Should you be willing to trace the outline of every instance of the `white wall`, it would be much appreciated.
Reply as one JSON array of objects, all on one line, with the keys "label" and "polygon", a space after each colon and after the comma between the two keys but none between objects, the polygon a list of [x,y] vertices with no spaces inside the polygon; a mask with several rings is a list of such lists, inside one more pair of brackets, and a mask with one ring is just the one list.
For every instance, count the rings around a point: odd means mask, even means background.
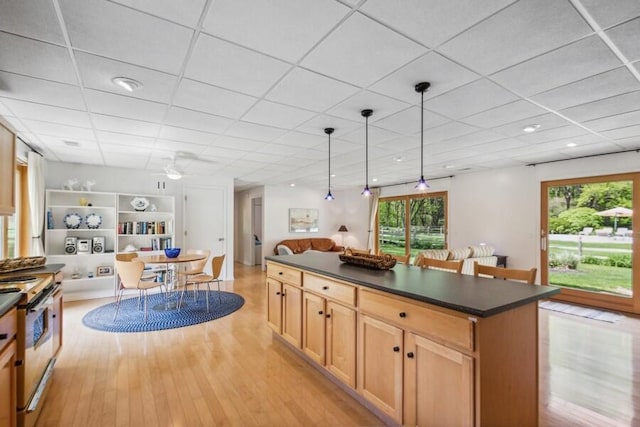
[{"label": "white wall", "polygon": [[[256,187],[256,188],[236,193],[235,196],[234,217],[236,226],[234,231],[235,247],[235,261],[247,265],[252,265],[252,257],[251,252],[255,247],[252,232],[252,199],[260,199],[264,200],[264,187]],[[262,257],[265,257],[264,250],[265,250],[264,239],[263,240],[262,250],[263,252]],[[263,217],[263,227],[265,226]]]}]

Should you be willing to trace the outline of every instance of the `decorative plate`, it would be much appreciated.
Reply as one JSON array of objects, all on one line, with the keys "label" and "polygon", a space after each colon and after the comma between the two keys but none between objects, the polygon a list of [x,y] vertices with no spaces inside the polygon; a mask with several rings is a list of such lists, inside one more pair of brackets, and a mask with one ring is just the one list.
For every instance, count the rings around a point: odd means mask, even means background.
[{"label": "decorative plate", "polygon": [[91,213],[85,217],[85,222],[88,228],[91,229],[98,229],[102,223],[102,218],[99,214]]},{"label": "decorative plate", "polygon": [[130,203],[132,207],[133,207],[135,211],[144,211],[149,205],[149,200],[143,197],[136,197],[132,199]]},{"label": "decorative plate", "polygon": [[68,229],[78,229],[80,226],[82,222],[82,216],[77,213],[68,213],[70,214],[66,214],[63,221],[65,225]]}]

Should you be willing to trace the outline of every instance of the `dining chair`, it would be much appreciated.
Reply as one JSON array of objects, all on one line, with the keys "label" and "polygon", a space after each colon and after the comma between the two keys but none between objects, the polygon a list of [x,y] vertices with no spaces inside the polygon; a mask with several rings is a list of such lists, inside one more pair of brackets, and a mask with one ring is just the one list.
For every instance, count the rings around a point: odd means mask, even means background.
[{"label": "dining chair", "polygon": [[147,314],[148,290],[157,287],[161,287],[164,283],[152,281],[143,281],[142,278],[144,271],[145,264],[141,261],[136,260],[126,261],[117,260],[115,261],[120,283],[119,291],[116,301],[116,307],[114,315],[114,320],[115,322],[118,312],[124,290],[129,289],[136,289],[139,293],[139,299],[138,310],[140,307],[140,297],[144,297],[144,320],[147,321],[148,316]]},{"label": "dining chair", "polygon": [[[116,254],[115,259],[119,261],[131,261],[135,259],[139,256],[136,252],[128,252],[126,253],[120,253]],[[157,276],[158,276],[157,272],[153,272],[145,271],[142,276],[142,280],[156,280]]]},{"label": "dining chair", "polygon": [[[186,254],[192,254],[205,255],[206,257],[200,260],[196,261],[189,262],[186,267],[185,271],[178,271],[179,279],[183,279],[185,283],[189,278],[190,276],[194,276],[203,274],[207,264],[211,252],[210,250],[194,249],[187,249]],[[194,301],[197,297],[197,293],[194,287]]]},{"label": "dining chair", "polygon": [[422,258],[417,265],[425,269],[431,269],[445,271],[454,273],[461,274],[463,266],[463,260],[442,260],[431,258]]},{"label": "dining chair", "polygon": [[181,308],[185,291],[188,286],[194,286],[194,292],[198,292],[200,284],[207,284],[207,291],[205,295],[206,299],[207,312],[209,312],[209,303],[210,283],[215,282],[217,283],[218,290],[219,302],[222,303],[221,296],[220,281],[220,275],[224,264],[225,254],[218,256],[214,256],[211,260],[211,269],[212,273],[211,275],[201,274],[193,276],[186,281],[182,289],[178,308]]},{"label": "dining chair", "polygon": [[[388,254],[392,257],[398,262],[407,265],[409,264],[410,256],[410,254],[406,255],[402,255]],[[378,254],[379,256],[386,255],[387,253],[380,251],[379,250]]]},{"label": "dining chair", "polygon": [[536,268],[526,269],[518,269],[498,267],[484,265],[480,264],[476,261],[474,264],[474,275],[478,277],[482,275],[500,279],[505,279],[520,281],[530,284],[534,284],[536,276],[537,270]]}]

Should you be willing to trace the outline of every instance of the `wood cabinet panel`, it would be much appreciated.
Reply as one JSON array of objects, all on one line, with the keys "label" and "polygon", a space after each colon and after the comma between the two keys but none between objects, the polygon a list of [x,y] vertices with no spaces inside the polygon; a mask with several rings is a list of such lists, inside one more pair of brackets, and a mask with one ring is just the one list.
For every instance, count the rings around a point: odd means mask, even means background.
[{"label": "wood cabinet panel", "polygon": [[474,383],[473,358],[412,333],[408,333],[405,337],[404,392],[405,401],[404,418],[404,424],[414,426],[442,426],[446,425],[459,426],[474,426]]},{"label": "wood cabinet panel", "polygon": [[394,326],[362,314],[358,324],[358,390],[365,398],[383,412],[400,424],[402,423],[403,397],[403,330]]},{"label": "wood cabinet panel", "polygon": [[326,340],[325,333],[325,319],[327,314],[325,311],[325,299],[319,296],[307,292],[303,292],[303,338],[302,351],[317,363],[321,365],[325,365],[325,344]]},{"label": "wood cabinet panel", "polygon": [[269,327],[279,334],[282,332],[282,284],[278,281],[268,278],[267,279],[266,286],[267,308],[267,323]]},{"label": "wood cabinet panel", "polygon": [[434,337],[456,346],[470,351],[474,351],[474,323],[469,318],[445,313],[425,306],[411,303],[402,300],[361,289],[359,307],[362,312],[369,313],[406,329],[418,332],[425,335]]},{"label": "wood cabinet panel", "polygon": [[312,274],[304,272],[304,288],[316,292],[331,299],[353,306],[355,306],[356,300],[356,287]]},{"label": "wood cabinet panel", "polygon": [[63,343],[63,292],[61,287],[53,295],[54,300],[52,318],[53,357],[55,357],[61,348]]},{"label": "wood cabinet panel", "polygon": [[283,294],[283,298],[282,337],[296,347],[301,349],[302,341],[302,292],[300,288],[284,283],[282,288]]},{"label": "wood cabinet panel", "polygon": [[16,164],[15,141],[15,135],[0,123],[0,215],[13,215],[15,212],[15,180]]},{"label": "wood cabinet panel", "polygon": [[326,368],[338,378],[353,388],[356,388],[356,341],[357,319],[356,311],[331,301],[326,302],[327,323],[326,358]]},{"label": "wood cabinet panel", "polygon": [[271,277],[281,281],[286,282],[300,286],[302,283],[302,272],[299,270],[281,265],[267,262],[267,275]]},{"label": "wood cabinet panel", "polygon": [[12,339],[9,345],[2,351],[0,351],[0,426],[15,427],[17,420],[17,392],[16,387],[17,375],[17,371],[15,367],[17,351],[16,339]]},{"label": "wood cabinet panel", "polygon": [[2,316],[0,319],[0,351],[6,346],[10,344],[15,337],[17,329],[17,312],[15,308],[13,308]]}]

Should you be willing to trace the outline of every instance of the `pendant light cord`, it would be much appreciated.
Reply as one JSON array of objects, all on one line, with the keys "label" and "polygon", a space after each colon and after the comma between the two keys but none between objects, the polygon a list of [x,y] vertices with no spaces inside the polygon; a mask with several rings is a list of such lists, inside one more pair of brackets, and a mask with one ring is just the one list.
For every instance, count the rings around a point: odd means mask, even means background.
[{"label": "pendant light cord", "polygon": [[424,110],[423,106],[424,102],[424,91],[421,91],[421,179],[424,175],[423,169],[424,157],[424,144],[423,139],[424,127],[423,123],[424,119]]},{"label": "pendant light cord", "polygon": [[365,143],[366,141],[365,150],[365,185],[368,189],[368,116],[365,117],[366,122],[365,129]]},{"label": "pendant light cord", "polygon": [[328,151],[328,188],[329,194],[331,191],[331,133],[328,133],[328,146],[329,144]]}]

